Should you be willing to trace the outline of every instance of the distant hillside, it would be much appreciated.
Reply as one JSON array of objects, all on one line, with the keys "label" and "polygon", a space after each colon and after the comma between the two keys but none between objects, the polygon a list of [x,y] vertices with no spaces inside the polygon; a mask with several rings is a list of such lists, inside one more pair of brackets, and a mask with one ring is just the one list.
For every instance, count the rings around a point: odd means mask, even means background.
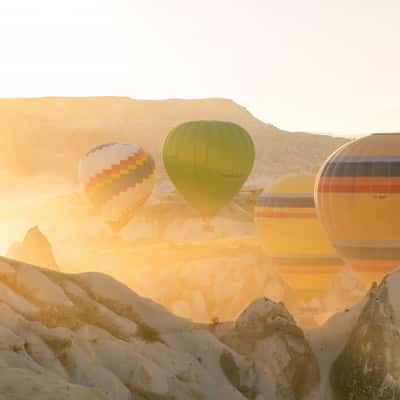
[{"label": "distant hillside", "polygon": [[51,174],[59,175],[70,180],[75,179],[78,160],[90,147],[103,142],[116,141],[126,141],[140,143],[152,153],[160,167],[160,154],[164,138],[173,127],[185,121],[197,119],[212,119],[229,120],[240,124],[250,132],[256,145],[256,164],[252,177],[258,180],[265,176],[272,177],[299,170],[312,170],[318,168],[326,156],[347,140],[343,138],[303,133],[288,133],[257,119],[243,107],[230,100],[224,99],[177,100],[135,100],[123,97],[95,97],[87,98],[0,99],[0,166],[3,171],[20,176]]}]

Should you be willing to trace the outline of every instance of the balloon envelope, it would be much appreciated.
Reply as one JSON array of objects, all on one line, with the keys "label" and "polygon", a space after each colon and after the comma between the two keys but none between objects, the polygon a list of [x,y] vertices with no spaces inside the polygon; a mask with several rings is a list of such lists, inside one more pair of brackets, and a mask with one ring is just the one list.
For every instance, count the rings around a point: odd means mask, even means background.
[{"label": "balloon envelope", "polygon": [[317,217],[313,198],[315,176],[307,174],[289,175],[277,181],[265,189],[256,202],[255,215],[256,230],[257,236],[266,254],[272,263],[278,266],[282,275],[292,288],[296,290],[305,300],[309,300],[320,295],[329,285],[336,273],[340,271],[343,263],[330,243]]},{"label": "balloon envelope", "polygon": [[400,134],[373,134],[344,145],[330,156],[321,169],[316,187],[316,196],[319,215],[330,239],[348,265],[360,276],[366,285],[370,285],[374,281],[380,282],[383,276],[400,265]]},{"label": "balloon envelope", "polygon": [[155,180],[155,163],[149,154],[145,152],[143,148],[135,144],[117,143],[110,143],[98,146],[89,151],[80,161],[79,170],[79,180],[85,195],[94,206],[99,209],[101,216],[115,231],[119,231],[129,222],[151,194]]},{"label": "balloon envelope", "polygon": [[254,160],[254,147],[251,137],[243,128],[231,122],[213,121],[194,121],[180,125],[171,131],[165,141],[163,149],[163,158],[165,167],[170,178],[184,198],[205,218],[209,218],[215,215],[219,209],[226,205],[240,189],[250,174]]}]

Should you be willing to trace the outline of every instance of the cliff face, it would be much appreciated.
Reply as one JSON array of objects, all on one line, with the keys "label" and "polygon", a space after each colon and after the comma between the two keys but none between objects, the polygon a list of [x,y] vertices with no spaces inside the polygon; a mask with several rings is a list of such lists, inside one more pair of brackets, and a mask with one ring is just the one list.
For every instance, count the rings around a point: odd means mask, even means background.
[{"label": "cliff face", "polygon": [[162,180],[164,174],[160,157],[163,141],[170,130],[178,124],[189,120],[204,119],[230,120],[241,125],[249,131],[255,143],[257,152],[255,168],[251,179],[260,181],[267,176],[276,176],[295,171],[316,169],[329,154],[345,141],[344,139],[304,133],[290,133],[282,131],[253,117],[245,108],[228,99],[178,100],[164,100],[154,101],[112,97],[100,97],[96,98],[52,98],[30,99],[0,99],[0,166],[12,173],[20,175],[43,174],[54,174],[70,179],[75,179],[78,159],[91,147],[100,143],[114,141],[124,141],[140,143],[154,155],[160,171]]}]

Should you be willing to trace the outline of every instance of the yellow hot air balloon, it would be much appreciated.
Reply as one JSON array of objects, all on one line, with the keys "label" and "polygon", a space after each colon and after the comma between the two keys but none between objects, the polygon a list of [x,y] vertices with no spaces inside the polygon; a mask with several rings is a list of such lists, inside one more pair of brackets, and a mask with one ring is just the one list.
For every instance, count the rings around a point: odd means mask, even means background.
[{"label": "yellow hot air balloon", "polygon": [[330,284],[335,274],[340,271],[343,263],[330,243],[317,217],[315,208],[313,195],[314,191],[315,175],[307,174],[290,175],[279,180],[268,187],[257,200],[255,211],[255,219],[257,236],[267,256],[274,264],[278,266],[282,275],[289,285],[294,289],[307,301],[319,296]]},{"label": "yellow hot air balloon", "polygon": [[358,275],[368,287],[374,281],[379,282],[385,275],[400,265],[400,134],[372,134],[344,145],[330,156],[321,169],[316,186],[316,199],[318,212],[323,226],[337,251],[346,262]]}]

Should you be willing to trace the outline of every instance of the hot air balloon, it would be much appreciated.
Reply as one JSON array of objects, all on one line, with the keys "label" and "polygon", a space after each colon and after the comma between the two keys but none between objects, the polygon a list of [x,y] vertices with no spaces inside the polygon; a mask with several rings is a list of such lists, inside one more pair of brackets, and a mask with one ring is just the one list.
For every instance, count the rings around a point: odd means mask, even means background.
[{"label": "hot air balloon", "polygon": [[79,171],[79,180],[85,196],[99,211],[103,220],[107,222],[114,231],[119,231],[130,221],[151,194],[155,181],[155,164],[150,155],[139,145],[123,143],[108,143],[96,147],[91,150],[80,160]]},{"label": "hot air balloon", "polygon": [[375,281],[379,282],[384,275],[400,265],[400,134],[372,134],[344,145],[331,155],[324,164],[320,172],[316,187],[316,197],[318,213],[329,237],[340,255],[368,286]]},{"label": "hot air balloon", "polygon": [[255,219],[257,236],[268,258],[273,264],[278,266],[283,277],[291,287],[295,290],[307,301],[318,296],[328,287],[336,273],[342,268],[343,263],[330,243],[317,217],[313,198],[315,175],[307,174],[290,175],[280,179],[267,187],[257,200],[255,210]]},{"label": "hot air balloon", "polygon": [[163,158],[165,167],[170,178],[178,190],[189,203],[198,211],[205,221],[209,221],[218,211],[229,202],[240,189],[250,174],[254,160],[254,146],[251,138],[247,132],[240,126],[231,122],[213,121],[191,121],[178,126],[171,131],[165,141],[163,149]]}]

